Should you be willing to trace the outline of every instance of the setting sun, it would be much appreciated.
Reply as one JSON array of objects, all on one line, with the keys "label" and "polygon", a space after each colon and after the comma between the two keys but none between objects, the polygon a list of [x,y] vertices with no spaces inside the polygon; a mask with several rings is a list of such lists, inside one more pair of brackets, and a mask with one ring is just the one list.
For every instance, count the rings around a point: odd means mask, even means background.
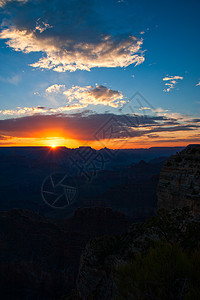
[{"label": "setting sun", "polygon": [[57,145],[53,144],[52,143],[51,148],[56,148],[56,146]]}]

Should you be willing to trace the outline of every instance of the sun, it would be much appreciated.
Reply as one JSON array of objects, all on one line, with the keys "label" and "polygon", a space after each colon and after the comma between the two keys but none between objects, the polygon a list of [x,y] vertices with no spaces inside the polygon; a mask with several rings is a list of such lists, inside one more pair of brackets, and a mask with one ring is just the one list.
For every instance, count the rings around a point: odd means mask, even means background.
[{"label": "sun", "polygon": [[53,144],[52,143],[51,148],[56,148],[56,146],[57,145]]}]

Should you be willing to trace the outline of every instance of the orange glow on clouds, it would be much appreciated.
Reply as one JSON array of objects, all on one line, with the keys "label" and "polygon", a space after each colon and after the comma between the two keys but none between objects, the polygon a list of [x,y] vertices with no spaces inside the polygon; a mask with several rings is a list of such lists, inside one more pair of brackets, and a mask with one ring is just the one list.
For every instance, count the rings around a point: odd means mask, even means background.
[{"label": "orange glow on clouds", "polygon": [[[160,120],[157,120],[158,116],[151,116],[146,118],[138,117],[141,121],[140,126],[130,126],[131,123],[125,119],[123,115],[106,114],[97,114],[77,113],[70,115],[38,115],[13,119],[9,119],[1,120],[0,125],[0,146],[43,146],[50,147],[54,145],[58,147],[64,146],[70,148],[77,148],[80,146],[90,146],[96,149],[107,147],[112,149],[137,148],[148,148],[154,146],[184,146],[191,143],[199,143],[200,137],[200,121],[198,124],[191,119],[185,121],[172,119],[165,116],[159,116]],[[134,125],[136,120],[134,116],[129,116]],[[123,117],[123,126],[120,125]]]},{"label": "orange glow on clouds", "polygon": [[0,147],[4,146],[8,147],[9,146],[44,146],[49,147],[53,149],[60,147],[77,148],[81,146],[90,146],[95,149],[100,149],[106,147],[112,149],[126,149],[158,147],[183,146],[186,146],[191,143],[199,143],[199,140],[190,139],[189,137],[184,139],[171,139],[163,138],[157,139],[137,138],[127,139],[123,141],[109,140],[110,141],[105,140],[97,141],[84,141],[54,137],[55,138],[49,137],[51,138],[13,138],[5,141],[1,141]]},{"label": "orange glow on clouds", "polygon": [[[154,127],[143,127],[137,128],[137,133],[146,130],[146,134],[142,135],[126,137],[119,139],[115,138],[96,140],[94,134],[95,128],[93,128],[92,123],[85,126],[85,123],[81,122],[77,124],[65,123],[62,119],[57,117],[52,120],[48,117],[45,123],[43,118],[42,121],[42,126],[39,126],[39,121],[34,119],[32,123],[28,122],[24,122],[20,123],[19,130],[16,129],[16,125],[17,121],[15,121],[13,126],[10,131],[11,132],[2,131],[2,138],[0,140],[0,147],[7,146],[43,146],[53,148],[60,147],[77,148],[81,146],[90,146],[95,149],[100,149],[106,147],[112,149],[125,149],[159,147],[182,146],[186,146],[192,143],[199,143],[200,137],[199,128],[192,131],[167,131],[151,133],[148,129],[152,129]],[[15,119],[21,121],[25,119]],[[75,119],[70,119],[71,122]]]}]

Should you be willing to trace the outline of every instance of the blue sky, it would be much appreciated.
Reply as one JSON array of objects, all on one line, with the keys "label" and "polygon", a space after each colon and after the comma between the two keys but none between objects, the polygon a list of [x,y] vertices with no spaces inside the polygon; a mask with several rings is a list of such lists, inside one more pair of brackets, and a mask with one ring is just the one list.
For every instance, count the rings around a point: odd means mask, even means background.
[{"label": "blue sky", "polygon": [[[120,115],[119,109],[124,107],[132,95],[139,91],[155,109],[149,109],[148,104],[140,102],[140,108],[135,112],[140,118],[144,111],[151,118],[161,116],[166,118],[165,122],[173,120],[174,135],[170,135],[172,128],[168,129],[167,124],[155,124],[156,128],[160,125],[165,128],[165,134],[161,136],[160,130],[154,130],[155,138],[147,137],[146,130],[136,144],[146,146],[154,145],[185,144],[199,141],[200,89],[200,68],[199,57],[200,49],[199,30],[199,24],[200,1],[119,1],[115,0],[105,1],[21,0],[16,1],[0,0],[0,16],[1,20],[0,45],[0,131],[1,145],[14,144],[40,144],[33,131],[30,135],[9,128],[5,129],[5,122],[26,118],[26,122],[32,122],[33,118],[38,116],[44,117],[59,114],[62,118],[70,114],[76,119],[78,114],[91,111],[87,114],[104,114],[106,119],[109,114]],[[45,134],[41,143],[45,144],[45,139],[62,138],[68,140],[66,131],[62,137],[60,133],[55,136]],[[136,131],[133,125],[130,129],[132,133]],[[37,130],[44,131],[43,125]],[[123,114],[131,113],[124,109]],[[183,132],[178,126],[184,126]],[[83,135],[89,141],[91,137]],[[74,140],[78,140],[75,134]]]}]

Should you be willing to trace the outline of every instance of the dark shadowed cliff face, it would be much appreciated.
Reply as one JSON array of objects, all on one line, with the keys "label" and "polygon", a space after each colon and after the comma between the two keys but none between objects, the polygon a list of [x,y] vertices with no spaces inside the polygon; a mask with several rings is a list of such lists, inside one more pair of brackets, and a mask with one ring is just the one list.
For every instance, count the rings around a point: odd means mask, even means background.
[{"label": "dark shadowed cliff face", "polygon": [[[179,243],[181,249],[189,251],[199,250],[200,244],[199,227],[200,225],[199,216],[193,216],[200,213],[200,145],[190,145],[181,152],[174,155],[165,163],[160,175],[158,190],[158,206],[160,209],[155,217],[142,223],[133,224],[128,232],[120,236],[106,236],[97,238],[88,243],[82,254],[77,281],[77,289],[80,299],[104,300],[117,299],[180,299],[181,288],[174,285],[174,291],[170,291],[168,296],[169,285],[166,289],[166,292],[159,287],[161,291],[161,297],[149,297],[144,294],[140,297],[130,295],[127,291],[128,297],[115,298],[119,295],[117,276],[118,268],[126,263],[128,267],[135,259],[137,254],[142,255],[146,255],[146,251],[151,247],[155,247],[156,243],[164,241],[170,245]],[[124,291],[129,290],[134,286],[134,291],[138,289],[137,282],[130,287],[126,282],[124,286]],[[176,278],[172,281],[172,285],[179,280]],[[131,276],[128,272],[127,278],[128,283]],[[175,295],[178,291],[179,296]],[[189,206],[191,210],[190,209],[184,206]]]},{"label": "dark shadowed cliff face", "polygon": [[200,213],[200,145],[190,145],[178,154],[172,155],[168,161],[164,165],[163,169],[161,170],[158,188],[157,192],[158,200],[158,208],[164,208],[169,209],[176,208],[180,208],[185,206],[189,206],[194,214]]},{"label": "dark shadowed cliff face", "polygon": [[[189,284],[188,275],[180,275],[180,272],[173,271],[179,264],[176,257],[169,266],[169,262],[171,254],[167,257],[163,252],[157,256],[151,255],[145,262],[145,257],[150,249],[156,249],[157,245],[179,246],[181,250],[190,253],[193,251],[200,251],[200,221],[199,217],[191,215],[189,208],[182,209],[175,209],[169,212],[163,209],[158,211],[156,216],[144,222],[133,224],[126,233],[118,236],[104,236],[96,238],[89,242],[82,254],[80,263],[79,272],[77,279],[77,292],[81,300],[115,300],[130,299],[134,300],[145,299],[160,299],[164,300],[185,299],[200,299],[194,296],[187,297],[187,293],[191,291],[191,285],[195,282],[194,277],[191,277]],[[184,289],[180,282],[180,278],[187,278],[186,288]],[[131,268],[139,256],[141,259],[141,264],[136,263],[137,268]],[[119,281],[119,269],[126,267],[126,270],[121,273],[121,281]],[[196,272],[198,285],[198,295],[200,295],[199,286],[199,273]],[[180,265],[182,270],[184,262],[181,257]],[[148,270],[147,266],[149,262],[154,264]],[[195,262],[195,268],[198,269]],[[149,273],[149,279],[146,278]],[[163,263],[161,267],[160,262]],[[153,271],[155,275],[153,278]]]}]

